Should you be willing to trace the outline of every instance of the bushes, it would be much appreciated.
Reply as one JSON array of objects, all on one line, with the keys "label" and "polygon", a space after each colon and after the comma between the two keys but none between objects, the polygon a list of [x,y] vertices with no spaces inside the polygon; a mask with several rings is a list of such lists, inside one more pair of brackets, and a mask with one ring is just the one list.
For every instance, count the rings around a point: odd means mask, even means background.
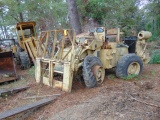
[{"label": "bushes", "polygon": [[149,63],[152,64],[160,64],[160,49],[156,50],[152,53],[151,59]]},{"label": "bushes", "polygon": [[30,68],[29,73],[32,77],[33,76],[35,75],[35,67],[34,66]]}]

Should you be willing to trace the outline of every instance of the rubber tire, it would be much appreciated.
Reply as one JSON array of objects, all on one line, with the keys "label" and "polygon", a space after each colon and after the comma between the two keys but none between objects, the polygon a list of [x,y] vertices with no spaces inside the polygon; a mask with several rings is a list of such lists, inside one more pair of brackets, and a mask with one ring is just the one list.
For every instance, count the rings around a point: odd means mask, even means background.
[{"label": "rubber tire", "polygon": [[17,44],[17,52],[14,53],[14,55],[16,59],[16,64],[18,65],[22,64],[20,63],[21,59],[20,61],[19,51],[20,53],[22,51],[20,47],[19,48],[19,44]]},{"label": "rubber tire", "polygon": [[86,56],[83,63],[83,70],[82,68],[83,73],[83,77],[86,87],[91,88],[98,86],[98,84],[96,78],[93,73],[92,71],[92,67],[95,65],[98,65],[103,66],[103,65],[100,59],[99,58],[92,55],[88,55],[90,56]]},{"label": "rubber tire", "polygon": [[30,68],[31,64],[30,59],[27,52],[25,51],[21,52],[19,52],[19,55],[21,63],[21,69],[25,70],[26,69]]},{"label": "rubber tire", "polygon": [[129,66],[132,62],[136,62],[139,63],[140,67],[140,70],[138,75],[137,76],[141,74],[142,72],[143,66],[143,62],[140,57],[135,54],[128,54],[126,55],[125,55],[119,60],[117,65],[116,68],[116,76],[122,78],[123,77],[127,77],[128,75],[127,71]]}]

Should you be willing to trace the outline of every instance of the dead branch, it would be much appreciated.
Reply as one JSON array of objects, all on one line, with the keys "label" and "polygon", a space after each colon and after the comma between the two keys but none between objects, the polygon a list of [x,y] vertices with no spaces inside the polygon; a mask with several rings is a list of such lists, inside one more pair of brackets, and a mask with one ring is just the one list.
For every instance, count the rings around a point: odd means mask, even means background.
[{"label": "dead branch", "polygon": [[155,48],[160,49],[160,46],[155,46]]},{"label": "dead branch", "polygon": [[[156,107],[160,108],[160,106],[150,103],[143,101],[139,100],[135,98],[130,95],[129,95],[131,99],[144,104]],[[127,93],[127,95],[128,95],[128,94]]]}]

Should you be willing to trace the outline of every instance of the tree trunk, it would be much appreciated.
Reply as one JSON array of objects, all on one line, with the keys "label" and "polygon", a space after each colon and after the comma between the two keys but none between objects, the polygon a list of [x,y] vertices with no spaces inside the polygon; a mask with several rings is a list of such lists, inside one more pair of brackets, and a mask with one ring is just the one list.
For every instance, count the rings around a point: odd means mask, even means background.
[{"label": "tree trunk", "polygon": [[76,33],[79,34],[82,32],[81,27],[79,16],[77,7],[76,0],[67,0],[68,5],[68,9],[69,19],[71,25],[74,30],[75,28]]},{"label": "tree trunk", "polygon": [[8,34],[6,26],[2,26],[4,27],[4,31],[5,33],[6,39],[9,38],[9,34]]},{"label": "tree trunk", "polygon": [[[23,22],[24,21],[23,16],[22,10],[21,12],[20,10],[19,15],[20,22]],[[17,0],[18,6],[20,9],[21,4],[20,0]]]},{"label": "tree trunk", "polygon": [[[6,38],[3,28],[2,24],[0,27],[3,35],[3,38],[0,38],[1,39],[5,39]],[[1,34],[1,36],[2,36],[2,35]]]},{"label": "tree trunk", "polygon": [[155,22],[153,18],[153,33],[155,29]]},{"label": "tree trunk", "polygon": [[23,17],[23,13],[21,11],[19,14],[20,17],[20,21],[23,22],[24,21]]}]

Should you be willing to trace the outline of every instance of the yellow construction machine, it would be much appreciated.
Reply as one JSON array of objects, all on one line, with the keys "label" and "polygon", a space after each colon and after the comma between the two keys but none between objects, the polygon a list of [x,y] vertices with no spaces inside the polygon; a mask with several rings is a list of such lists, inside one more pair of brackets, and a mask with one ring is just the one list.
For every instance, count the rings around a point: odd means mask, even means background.
[{"label": "yellow construction machine", "polygon": [[75,30],[55,30],[43,31],[40,36],[39,43],[38,52],[36,60],[35,75],[37,83],[42,83],[54,87],[60,87],[64,91],[71,92],[72,85],[73,79],[82,74],[85,85],[89,88],[96,87],[104,81],[105,75],[105,69],[115,68],[116,76],[121,78],[122,77],[126,77],[130,75],[139,75],[142,73],[143,65],[143,61],[147,63],[150,59],[146,50],[146,40],[150,38],[152,34],[147,31],[143,31],[138,34],[138,36],[126,37],[122,39],[121,37],[123,33],[121,32],[119,28],[111,29],[106,29],[103,27],[96,27],[93,32],[83,33],[76,36]]},{"label": "yellow construction machine", "polygon": [[18,76],[16,70],[16,63],[20,63],[22,69],[26,69],[30,67],[31,65],[31,63],[35,63],[35,60],[37,52],[37,37],[35,28],[36,24],[35,22],[18,22],[16,28],[17,32],[19,41],[19,44],[15,42],[15,39],[4,39],[0,40],[0,83],[12,80],[18,79]]},{"label": "yellow construction machine", "polygon": [[29,68],[31,65],[31,63],[35,63],[35,60],[37,52],[37,36],[35,26],[36,26],[36,22],[32,22],[34,21],[30,22],[21,22],[17,23],[16,29],[17,31],[19,42],[20,47],[19,51],[18,51],[21,63],[21,68],[24,69]]}]

